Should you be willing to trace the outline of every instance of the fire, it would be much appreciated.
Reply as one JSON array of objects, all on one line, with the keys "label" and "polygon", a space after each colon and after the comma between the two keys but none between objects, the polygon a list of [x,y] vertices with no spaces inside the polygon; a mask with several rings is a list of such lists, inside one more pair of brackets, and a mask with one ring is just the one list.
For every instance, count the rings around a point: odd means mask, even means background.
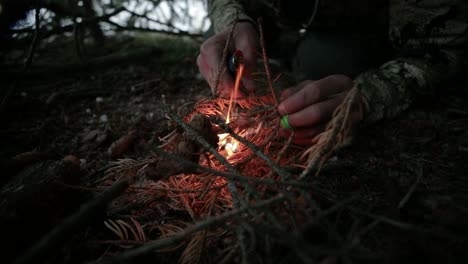
[{"label": "fire", "polygon": [[[229,124],[234,112],[234,106],[239,90],[240,82],[242,78],[244,71],[244,64],[239,62],[239,68],[238,66],[235,82],[234,88],[231,92],[229,104],[228,111],[226,119],[226,124]],[[236,153],[239,147],[239,142],[230,136],[229,133],[218,134],[219,141],[218,142],[219,149],[225,148],[227,154],[227,158],[231,157],[235,153]]]},{"label": "fire", "polygon": [[223,134],[218,134],[219,140],[218,145],[220,149],[224,148],[225,149],[227,154],[227,158],[231,157],[233,154],[237,152],[239,146],[239,142],[230,136],[229,133],[221,133]]}]

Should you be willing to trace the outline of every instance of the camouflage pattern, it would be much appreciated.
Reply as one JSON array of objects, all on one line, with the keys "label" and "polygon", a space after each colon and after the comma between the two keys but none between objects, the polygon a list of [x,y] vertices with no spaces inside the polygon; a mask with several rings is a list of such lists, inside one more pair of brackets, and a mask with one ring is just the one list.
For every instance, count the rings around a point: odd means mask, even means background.
[{"label": "camouflage pattern", "polygon": [[[348,0],[322,0],[317,14],[316,21],[306,26],[309,30],[320,29],[338,30],[342,27],[350,31],[349,24],[356,30],[387,30],[389,39],[395,52],[394,59],[375,69],[370,69],[360,74],[354,80],[360,89],[366,103],[367,113],[364,122],[368,124],[384,118],[392,118],[407,108],[418,94],[430,94],[434,92],[435,87],[452,77],[460,71],[462,62],[466,60],[466,51],[468,47],[468,0],[388,0],[386,5],[381,5],[387,15],[369,9],[369,14],[352,15],[354,11],[350,12],[350,8],[343,8],[341,13],[324,5],[339,7],[341,3],[352,3]],[[219,32],[233,22],[236,12],[239,12],[239,18],[253,22],[246,13],[247,1],[231,0],[209,0],[209,14],[215,26],[215,31]],[[280,4],[271,4],[271,8],[275,10]],[[353,3],[366,3],[368,0],[358,0]],[[361,17],[366,17],[369,21],[359,21]],[[384,26],[369,29],[369,25]],[[372,17],[372,13],[385,20]],[[283,1],[276,0],[271,3],[279,3]],[[277,21],[289,21],[283,18]],[[357,7],[356,12],[361,9]]]},{"label": "camouflage pattern", "polygon": [[461,0],[411,0],[405,1],[391,0],[389,11],[389,38],[395,49],[397,58],[384,64],[380,68],[367,71],[358,76],[355,82],[361,85],[361,92],[368,105],[366,122],[370,123],[383,118],[392,118],[407,108],[418,94],[432,94],[437,85],[441,85],[460,71],[462,62],[466,57],[466,52],[468,37],[468,2]]},{"label": "camouflage pattern", "polygon": [[244,4],[246,4],[241,1],[225,0],[208,0],[208,13],[211,20],[213,24],[213,28],[216,34],[226,29],[235,21],[236,15],[238,15],[238,21],[248,21],[254,24],[256,23],[246,12],[244,8]]}]

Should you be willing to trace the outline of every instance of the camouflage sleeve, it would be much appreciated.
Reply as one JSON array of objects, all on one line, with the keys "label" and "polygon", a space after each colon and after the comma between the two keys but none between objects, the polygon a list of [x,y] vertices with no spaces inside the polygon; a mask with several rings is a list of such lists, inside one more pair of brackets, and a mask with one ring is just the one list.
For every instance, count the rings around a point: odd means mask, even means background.
[{"label": "camouflage sleeve", "polygon": [[467,47],[468,31],[468,5],[465,0],[410,0],[406,1],[390,0],[390,22],[389,35],[397,54],[397,58],[384,64],[378,69],[367,71],[358,76],[355,81],[360,88],[367,108],[367,113],[364,123],[371,123],[384,118],[391,118],[408,108],[414,98],[419,94],[430,94],[434,92],[434,88],[460,71],[462,60],[467,57],[464,51]]},{"label": "camouflage sleeve", "polygon": [[214,30],[217,33],[229,27],[235,20],[238,11],[238,21],[248,21],[254,24],[256,23],[252,18],[248,16],[244,8],[242,1],[238,0],[208,0],[208,14],[213,24]]}]

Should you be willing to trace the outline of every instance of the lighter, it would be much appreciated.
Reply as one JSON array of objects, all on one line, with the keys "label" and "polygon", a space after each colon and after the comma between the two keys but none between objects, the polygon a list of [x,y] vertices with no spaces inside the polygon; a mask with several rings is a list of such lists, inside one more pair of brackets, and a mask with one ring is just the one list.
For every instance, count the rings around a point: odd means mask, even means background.
[{"label": "lighter", "polygon": [[231,74],[235,75],[238,69],[240,64],[243,63],[243,55],[242,51],[238,50],[237,49],[229,59],[228,62],[228,67]]}]

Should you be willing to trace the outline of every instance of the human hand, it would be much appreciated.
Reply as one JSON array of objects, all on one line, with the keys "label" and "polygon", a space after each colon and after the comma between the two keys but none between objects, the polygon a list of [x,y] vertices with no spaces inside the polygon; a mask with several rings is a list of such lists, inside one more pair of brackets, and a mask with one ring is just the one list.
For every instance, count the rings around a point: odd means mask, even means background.
[{"label": "human hand", "polygon": [[[283,116],[288,114],[288,123],[295,130],[293,142],[297,144],[310,144],[312,139],[317,135],[324,131],[325,127],[332,117],[335,110],[343,101],[347,93],[353,86],[353,80],[344,75],[331,75],[317,81],[307,80],[300,83],[296,86],[283,91],[281,95],[281,102],[278,107],[278,111]],[[353,107],[349,117],[349,123],[352,129],[363,119],[363,113],[360,107]]]},{"label": "human hand", "polygon": [[[218,71],[218,65],[222,58],[225,44],[229,37],[230,29],[225,30],[216,34],[208,39],[201,45],[200,52],[197,58],[197,64],[200,72],[203,76],[210,86],[214,95],[218,95],[225,98],[229,97],[234,86],[234,81],[232,76],[227,72],[221,75],[218,91],[214,91],[215,87],[216,75]],[[257,32],[253,25],[249,22],[238,22],[235,27],[232,38],[228,47],[228,58],[236,50],[240,50],[243,54],[243,60],[245,67],[242,82],[245,89],[249,92],[253,92],[254,88],[252,73],[256,71],[257,48],[259,45],[259,37]],[[240,90],[238,94],[240,98],[244,95]],[[223,62],[225,67],[227,66],[227,62]]]}]

